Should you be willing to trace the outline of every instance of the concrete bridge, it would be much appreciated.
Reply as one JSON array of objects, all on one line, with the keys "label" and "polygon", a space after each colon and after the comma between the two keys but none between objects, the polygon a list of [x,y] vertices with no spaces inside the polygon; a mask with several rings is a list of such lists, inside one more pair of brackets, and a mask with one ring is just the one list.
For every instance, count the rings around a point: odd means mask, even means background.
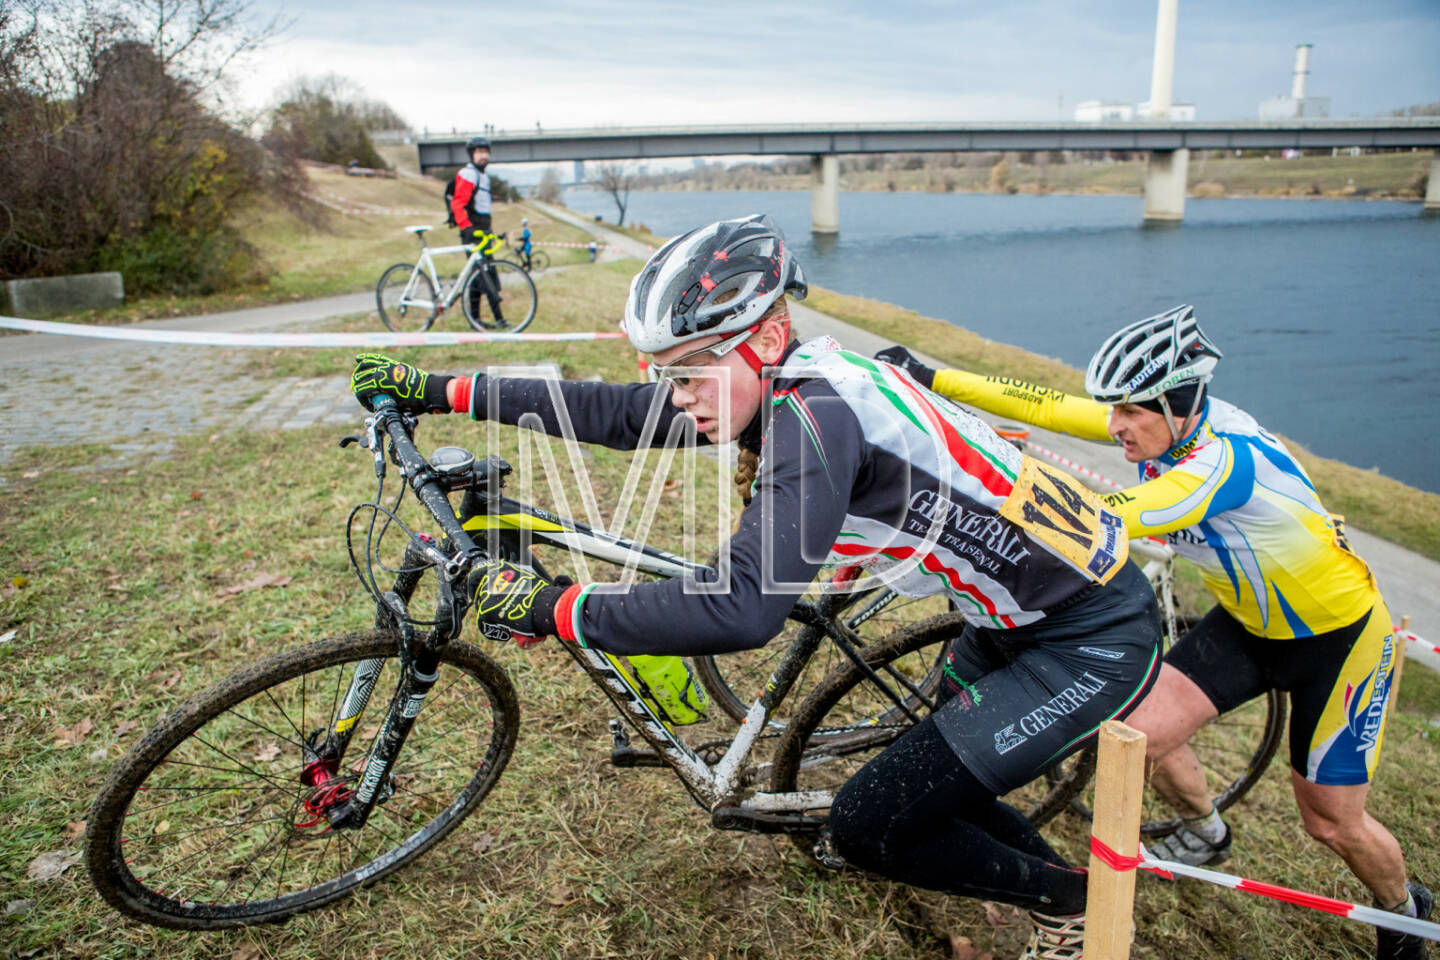
[{"label": "concrete bridge", "polygon": [[[1435,149],[1424,209],[1440,213],[1440,117],[1354,120],[1301,120],[1272,122],[981,123],[910,123],[812,124],[565,129],[491,134],[493,163],[636,159],[732,155],[809,155],[812,163],[812,229],[818,232],[838,232],[838,157],[842,154],[924,152],[1075,150],[1149,152],[1145,217],[1147,222],[1179,222],[1183,215],[1189,149],[1253,149],[1367,147]],[[421,170],[464,164],[466,134],[422,138],[417,144]]]}]

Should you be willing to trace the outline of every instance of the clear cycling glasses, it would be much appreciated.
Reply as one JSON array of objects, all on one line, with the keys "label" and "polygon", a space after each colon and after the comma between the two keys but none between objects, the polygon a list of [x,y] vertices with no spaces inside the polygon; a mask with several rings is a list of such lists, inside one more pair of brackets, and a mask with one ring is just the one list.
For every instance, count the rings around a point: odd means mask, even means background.
[{"label": "clear cycling glasses", "polygon": [[[671,388],[689,389],[704,377],[696,374],[677,372],[681,369],[710,366],[745,342],[754,332],[754,328],[743,330],[733,336],[703,348],[687,353],[672,363],[664,365],[652,363],[651,368],[660,383]],[[712,359],[702,362],[707,355]]]}]

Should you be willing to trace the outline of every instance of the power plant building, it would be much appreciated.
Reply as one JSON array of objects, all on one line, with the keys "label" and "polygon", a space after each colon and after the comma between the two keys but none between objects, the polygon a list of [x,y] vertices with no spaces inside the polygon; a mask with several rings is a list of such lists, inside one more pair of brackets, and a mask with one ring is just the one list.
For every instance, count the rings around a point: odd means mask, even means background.
[{"label": "power plant building", "polygon": [[1310,54],[1313,44],[1299,44],[1296,49],[1291,96],[1266,99],[1259,104],[1258,116],[1261,121],[1279,121],[1329,117],[1330,101],[1329,97],[1313,97],[1307,95]]}]

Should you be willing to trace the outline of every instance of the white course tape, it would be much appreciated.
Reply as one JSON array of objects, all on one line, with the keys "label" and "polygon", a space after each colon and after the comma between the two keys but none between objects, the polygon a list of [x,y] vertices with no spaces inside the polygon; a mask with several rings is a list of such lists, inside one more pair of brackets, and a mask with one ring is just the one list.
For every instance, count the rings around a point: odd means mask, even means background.
[{"label": "white course tape", "polygon": [[[564,242],[552,241],[532,241],[533,245],[540,246],[588,249],[592,245],[587,243]],[[598,250],[605,248],[611,245],[604,243],[596,243],[595,246]]]},{"label": "white course tape", "polygon": [[364,332],[356,333],[245,333],[189,331],[154,329],[140,330],[125,326],[111,327],[33,320],[0,316],[0,327],[38,333],[151,343],[260,348],[390,347],[456,345],[474,343],[592,341],[625,338],[622,332],[527,333],[437,332],[415,333]]}]

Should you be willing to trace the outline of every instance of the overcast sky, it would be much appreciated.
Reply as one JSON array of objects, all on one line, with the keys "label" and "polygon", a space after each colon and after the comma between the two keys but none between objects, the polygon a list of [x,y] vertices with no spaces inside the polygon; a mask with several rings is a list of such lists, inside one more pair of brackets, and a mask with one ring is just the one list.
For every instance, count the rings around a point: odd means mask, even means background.
[{"label": "overcast sky", "polygon": [[[357,82],[369,96],[388,102],[418,130],[512,128],[750,122],[1070,119],[1079,100],[1108,99],[1132,102],[1148,99],[1156,12],[1156,0],[988,0],[984,2],[841,0],[834,2],[639,0],[486,3],[388,0],[254,0],[258,13],[282,12],[295,23],[243,71],[241,99],[258,108],[298,76],[334,73]],[[1289,93],[1295,44],[1313,43],[1309,93],[1330,98],[1332,117],[1371,116],[1408,105],[1440,100],[1440,0],[1180,0],[1173,99],[1196,104],[1199,119],[1255,119],[1259,100]]]}]

